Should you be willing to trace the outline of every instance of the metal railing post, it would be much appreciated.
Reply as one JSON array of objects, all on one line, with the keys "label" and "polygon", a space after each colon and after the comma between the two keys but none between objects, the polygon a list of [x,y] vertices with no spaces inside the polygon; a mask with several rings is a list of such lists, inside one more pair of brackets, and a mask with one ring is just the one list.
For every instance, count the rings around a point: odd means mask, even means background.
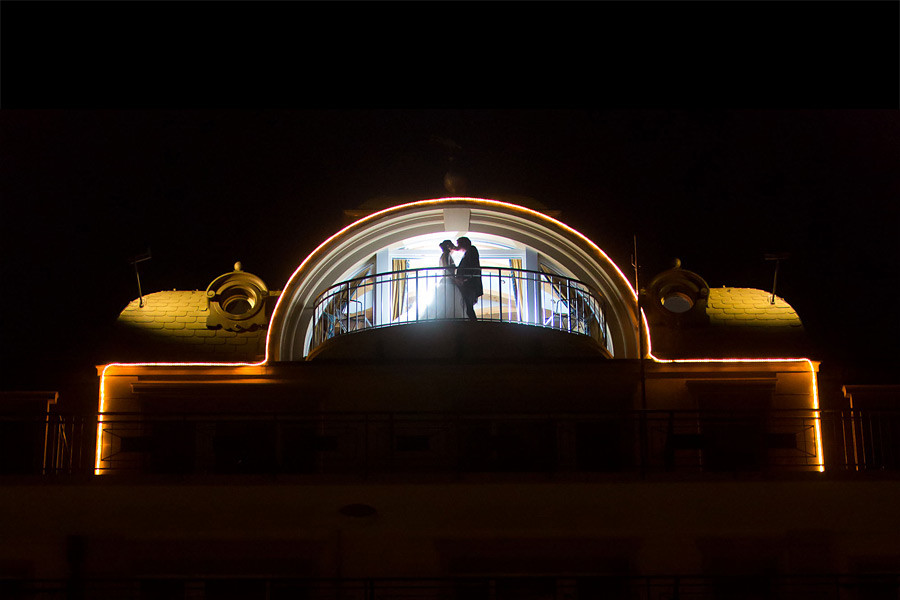
[{"label": "metal railing post", "polygon": [[498,292],[498,307],[499,321],[503,323],[503,311],[502,288],[502,269],[499,269],[498,272],[497,284]]},{"label": "metal railing post", "polygon": [[344,310],[344,315],[346,319],[346,324],[344,328],[344,333],[349,332],[350,328],[350,297],[351,293],[349,281],[345,286],[346,301],[345,299],[346,307]]}]

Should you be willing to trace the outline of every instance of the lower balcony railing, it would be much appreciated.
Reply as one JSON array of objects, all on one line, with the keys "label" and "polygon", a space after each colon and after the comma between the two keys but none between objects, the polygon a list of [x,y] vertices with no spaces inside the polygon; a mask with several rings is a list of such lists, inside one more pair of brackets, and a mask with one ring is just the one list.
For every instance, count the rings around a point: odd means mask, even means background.
[{"label": "lower balcony railing", "polygon": [[846,600],[897,598],[900,591],[900,574],[878,574],[765,575],[723,576],[706,575],[666,576],[572,575],[454,577],[450,578],[334,579],[315,578],[241,577],[239,573],[230,577],[145,577],[129,579],[70,579],[66,580],[0,579],[0,597],[21,600],[60,600],[72,598],[83,600],[152,600],[164,599],[225,600],[492,600],[535,600],[561,598],[572,600],[596,600],[608,598],[635,600],[793,599]]},{"label": "lower balcony railing", "polygon": [[100,467],[104,472],[233,473],[320,473],[325,474],[518,472],[527,473],[674,471],[727,472],[762,470],[795,471],[816,470],[821,464],[816,441],[816,419],[811,411],[772,412],[764,417],[697,411],[665,411],[582,414],[501,414],[387,413],[292,415],[250,415],[220,416],[107,414],[104,419]]},{"label": "lower balcony railing", "polygon": [[[530,473],[567,474],[637,473],[647,476],[665,473],[734,473],[825,471],[834,474],[853,472],[900,474],[900,412],[820,411],[771,411],[763,413],[696,411],[613,411],[604,413],[512,414],[403,412],[393,413],[237,414],[233,415],[104,413],[99,469],[104,473],[257,474],[330,474],[354,477],[375,474],[422,474],[452,476],[470,473]],[[94,471],[96,423],[92,417],[57,416],[47,419],[25,421],[21,417],[0,419],[2,430],[17,433],[17,437],[6,436],[0,455],[0,474],[87,474]]]},{"label": "lower balcony railing", "polygon": [[[456,279],[448,275],[442,267],[396,271],[366,276],[336,284],[320,295],[315,304],[311,350],[333,337],[372,328],[439,320],[468,320],[469,316]],[[603,348],[609,348],[605,300],[599,292],[577,280],[545,272],[510,268],[483,267],[475,273],[458,272],[459,276],[480,275],[484,293],[474,302],[474,313],[477,320],[532,325],[593,337]]]}]

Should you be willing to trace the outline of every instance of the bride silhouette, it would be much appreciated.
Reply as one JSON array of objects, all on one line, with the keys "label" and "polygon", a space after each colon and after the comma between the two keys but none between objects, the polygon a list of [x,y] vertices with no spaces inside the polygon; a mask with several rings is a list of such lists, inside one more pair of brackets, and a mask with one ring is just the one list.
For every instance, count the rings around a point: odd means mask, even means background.
[{"label": "bride silhouette", "polygon": [[426,319],[443,319],[466,318],[466,306],[460,289],[455,278],[456,266],[451,256],[451,251],[457,249],[451,240],[445,240],[438,245],[442,251],[439,264],[442,269],[433,300],[426,310]]}]

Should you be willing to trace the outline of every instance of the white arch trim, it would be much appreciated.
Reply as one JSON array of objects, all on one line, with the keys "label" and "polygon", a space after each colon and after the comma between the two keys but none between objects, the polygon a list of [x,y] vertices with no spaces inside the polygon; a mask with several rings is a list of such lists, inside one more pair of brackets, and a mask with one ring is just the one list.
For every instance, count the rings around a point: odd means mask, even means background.
[{"label": "white arch trim", "polygon": [[647,335],[646,324],[637,314],[637,296],[628,279],[606,253],[584,235],[560,221],[531,209],[505,202],[476,198],[453,197],[412,202],[385,209],[354,222],[325,240],[298,266],[285,285],[272,315],[266,341],[266,362],[292,361],[304,359],[305,334],[312,320],[312,306],[318,294],[335,283],[351,267],[389,244],[419,235],[445,231],[460,220],[460,209],[468,210],[468,231],[498,235],[525,243],[559,263],[580,280],[599,290],[607,300],[607,318],[612,339],[613,353],[615,358],[638,358],[640,354],[639,334]]}]

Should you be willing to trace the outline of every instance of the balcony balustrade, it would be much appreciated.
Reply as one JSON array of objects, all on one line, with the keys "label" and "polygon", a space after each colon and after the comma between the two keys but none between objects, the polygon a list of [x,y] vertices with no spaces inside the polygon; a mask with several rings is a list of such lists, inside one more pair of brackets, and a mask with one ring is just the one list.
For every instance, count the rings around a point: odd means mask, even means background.
[{"label": "balcony balustrade", "polygon": [[[373,328],[440,320],[467,320],[467,315],[454,299],[456,280],[446,274],[442,267],[388,272],[349,280],[334,285],[321,294],[315,302],[311,350],[334,337]],[[510,268],[483,267],[479,270],[484,293],[475,303],[474,310],[479,320],[537,326],[592,337],[604,348],[610,349],[606,319],[606,302],[600,293],[580,281],[550,273]],[[459,271],[458,276],[476,275]]]},{"label": "balcony balustrade", "polygon": [[686,411],[628,412],[588,414],[384,413],[293,415],[244,415],[228,416],[174,415],[166,416],[106,415],[104,434],[111,443],[101,457],[103,468],[110,472],[257,473],[370,475],[374,473],[451,474],[488,472],[539,473],[583,473],[655,471],[722,472],[757,470],[802,471],[819,467],[815,438],[815,415],[810,411],[773,412],[766,418],[730,413]]},{"label": "balcony balustrade", "polygon": [[[365,477],[376,474],[452,478],[479,473],[544,474],[580,478],[611,473],[649,477],[671,473],[683,475],[810,472],[824,465],[816,449],[816,427],[820,432],[826,474],[844,475],[855,472],[891,476],[900,475],[900,411],[767,411],[765,412],[663,411],[613,411],[601,413],[515,414],[403,412],[392,413],[238,414],[230,415],[105,413],[103,419],[104,446],[101,456],[102,473],[213,474],[242,474]],[[5,417],[6,428],[48,428],[45,448],[5,449],[17,456],[33,451],[43,458],[43,465],[24,470],[21,462],[0,462],[2,475],[87,475],[93,472],[96,423],[93,417],[58,415],[42,420]]]}]

